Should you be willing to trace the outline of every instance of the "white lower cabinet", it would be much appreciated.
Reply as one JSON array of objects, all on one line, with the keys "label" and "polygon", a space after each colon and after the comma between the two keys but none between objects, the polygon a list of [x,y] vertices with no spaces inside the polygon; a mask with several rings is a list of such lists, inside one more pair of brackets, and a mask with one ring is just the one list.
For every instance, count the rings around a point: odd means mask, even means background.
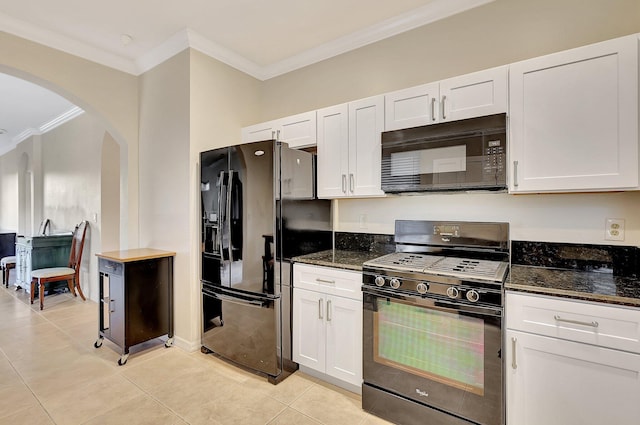
[{"label": "white lower cabinet", "polygon": [[[361,286],[361,273],[329,268],[294,264],[293,328],[293,360],[301,365],[351,385],[359,387],[362,383],[362,303],[360,294],[352,298],[331,294],[343,284]],[[309,285],[317,286],[312,290],[304,288],[310,276],[312,281]]]},{"label": "white lower cabinet", "polygon": [[605,424],[636,425],[640,416],[640,351],[637,347],[640,340],[640,309],[620,307],[540,296],[507,293],[506,317],[507,329],[505,341],[507,425],[600,425]]}]

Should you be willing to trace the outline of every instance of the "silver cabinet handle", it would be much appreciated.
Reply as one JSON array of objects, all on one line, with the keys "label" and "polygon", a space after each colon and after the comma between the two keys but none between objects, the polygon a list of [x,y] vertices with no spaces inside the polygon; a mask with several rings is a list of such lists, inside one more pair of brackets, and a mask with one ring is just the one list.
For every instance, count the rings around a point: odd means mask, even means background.
[{"label": "silver cabinet handle", "polygon": [[279,141],[280,141],[280,130],[277,130],[276,135],[276,140]]},{"label": "silver cabinet handle", "polygon": [[321,283],[334,284],[335,284],[335,280],[330,280],[318,278],[316,278],[316,281]]},{"label": "silver cabinet handle", "polygon": [[519,161],[515,160],[513,162],[513,171],[514,187],[518,187],[518,162]]},{"label": "silver cabinet handle", "polygon": [[516,345],[517,339],[514,337],[511,338],[512,342],[512,369],[517,369],[516,356]]},{"label": "silver cabinet handle", "polygon": [[274,140],[276,139],[275,134],[275,130],[272,130],[272,135],[271,139]]},{"label": "silver cabinet handle", "polygon": [[355,174],[351,173],[349,175],[349,182],[350,192],[353,193],[354,193],[354,189],[355,183],[354,175]]},{"label": "silver cabinet handle", "polygon": [[435,104],[436,100],[434,96],[431,100],[431,111],[432,121],[436,122],[435,108]]},{"label": "silver cabinet handle", "polygon": [[112,302],[115,300],[108,298],[107,297],[107,301],[109,306],[109,312],[111,313],[115,312],[115,309],[112,309]]},{"label": "silver cabinet handle", "polygon": [[319,299],[318,302],[318,318],[322,320],[323,318],[323,299]]},{"label": "silver cabinet handle", "polygon": [[562,322],[574,324],[586,326],[597,328],[600,324],[596,321],[592,321],[590,322],[573,320],[569,319],[565,319],[561,317],[558,315],[554,315],[554,319],[559,322]]},{"label": "silver cabinet handle", "polygon": [[332,319],[331,318],[331,300],[327,300],[327,320],[329,323]]},{"label": "silver cabinet handle", "polygon": [[445,107],[446,95],[444,95],[443,94],[441,103],[442,111],[442,118],[443,120],[446,119],[445,112]]},{"label": "silver cabinet handle", "polygon": [[347,192],[346,183],[346,174],[342,174],[342,189],[343,193],[345,193]]}]

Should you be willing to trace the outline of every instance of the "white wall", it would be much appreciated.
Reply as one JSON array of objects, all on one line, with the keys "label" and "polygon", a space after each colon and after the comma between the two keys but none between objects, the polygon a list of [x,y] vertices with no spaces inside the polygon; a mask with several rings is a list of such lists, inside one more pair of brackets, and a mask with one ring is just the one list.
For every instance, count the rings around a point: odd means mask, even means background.
[{"label": "white wall", "polygon": [[17,231],[18,227],[18,159],[17,152],[14,148],[14,150],[0,157],[0,229],[7,230]]},{"label": "white wall", "polygon": [[[394,234],[394,220],[401,219],[481,221],[502,221],[510,223],[510,237],[514,240],[630,245],[640,245],[640,192],[617,193],[522,195],[509,195],[504,193],[450,194],[436,194],[401,196],[391,196],[386,198],[341,200],[337,203],[338,224],[336,230],[347,232],[363,232]],[[621,218],[625,220],[625,241],[605,241],[605,218]],[[366,228],[361,227],[360,218],[363,214]]]},{"label": "white wall", "polygon": [[[138,78],[125,73],[0,31],[0,71],[33,82],[59,94],[79,106],[99,121],[121,147],[120,204],[122,208],[120,219],[120,241],[124,248],[138,247]],[[11,226],[11,218],[4,222],[5,211],[2,212],[0,227]],[[3,203],[0,209],[5,210]]]},{"label": "white wall", "polygon": [[174,265],[174,316],[176,343],[182,346],[191,344],[196,338],[194,329],[200,322],[193,322],[190,300],[193,289],[193,280],[190,275],[190,241],[198,236],[196,230],[190,228],[189,194],[191,186],[189,179],[189,156],[190,152],[189,125],[189,52],[186,50],[142,75],[140,81],[140,162],[139,166],[140,196],[140,247],[158,249],[175,252]]},{"label": "white wall", "polygon": [[95,301],[99,300],[97,270],[97,261],[95,254],[101,251],[101,229],[100,220],[94,221],[94,217],[101,217],[101,159],[102,145],[105,134],[105,128],[89,114],[83,114],[78,117],[40,136],[42,140],[43,217],[51,219],[51,233],[73,231],[75,225],[84,220],[89,220],[82,262],[80,279],[84,295]]},{"label": "white wall", "polygon": [[[262,88],[262,119],[267,120],[468,73],[640,31],[640,0],[497,0],[489,4],[272,79],[265,82]],[[334,201],[337,213],[334,222],[335,230],[355,232],[393,233],[393,220],[402,218],[421,219],[498,220],[510,222],[512,239],[593,243],[621,243],[603,240],[605,217],[624,218],[626,222],[626,237],[622,244],[640,244],[639,195],[635,193],[617,194],[573,194],[539,195],[472,194],[405,196],[380,199]],[[361,228],[359,221],[360,215],[366,215],[367,228]]]}]

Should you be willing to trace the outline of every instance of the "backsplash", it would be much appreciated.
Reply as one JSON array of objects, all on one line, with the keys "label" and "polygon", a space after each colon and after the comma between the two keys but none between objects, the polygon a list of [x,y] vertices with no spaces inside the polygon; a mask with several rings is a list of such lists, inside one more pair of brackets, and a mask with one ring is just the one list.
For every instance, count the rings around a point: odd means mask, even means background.
[{"label": "backsplash", "polygon": [[640,248],[635,246],[601,245],[519,241],[511,241],[511,265],[519,265],[587,271],[597,271],[610,272],[617,276],[640,277]]},{"label": "backsplash", "polygon": [[394,252],[395,248],[394,235],[361,233],[341,232],[335,232],[335,250],[358,251],[363,251],[375,253],[379,253],[381,255]]}]

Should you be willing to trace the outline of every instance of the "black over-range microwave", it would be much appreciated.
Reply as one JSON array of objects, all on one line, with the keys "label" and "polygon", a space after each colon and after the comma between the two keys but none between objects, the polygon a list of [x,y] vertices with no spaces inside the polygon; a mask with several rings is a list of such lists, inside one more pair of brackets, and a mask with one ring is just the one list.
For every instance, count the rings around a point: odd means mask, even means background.
[{"label": "black over-range microwave", "polygon": [[436,191],[501,190],[507,189],[506,174],[507,149],[506,128],[506,113],[386,132],[382,133],[382,190],[388,193]]}]

